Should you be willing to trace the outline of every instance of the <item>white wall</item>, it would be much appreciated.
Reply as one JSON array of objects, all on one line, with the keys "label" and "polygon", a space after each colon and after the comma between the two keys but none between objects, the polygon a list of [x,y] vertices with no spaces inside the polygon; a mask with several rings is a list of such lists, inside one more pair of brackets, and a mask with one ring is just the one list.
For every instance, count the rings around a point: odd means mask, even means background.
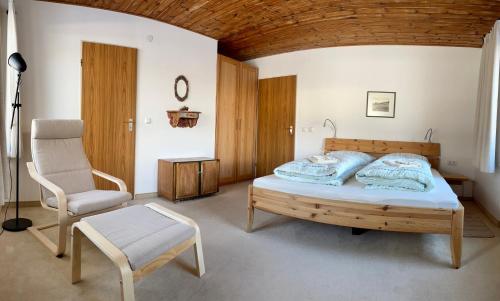
[{"label": "white wall", "polygon": [[[29,145],[29,126],[32,118],[80,118],[80,71],[81,41],[93,41],[139,48],[138,67],[136,164],[136,193],[156,192],[156,162],[159,157],[214,155],[216,67],[216,41],[206,37],[162,23],[134,16],[87,8],[26,0],[17,2],[20,48],[30,67],[24,75],[23,100],[25,142]],[[323,138],[331,135],[330,129],[321,128],[324,118],[334,118],[338,127],[338,137],[352,137],[372,139],[422,140],[428,126],[435,129],[434,141],[442,143],[444,168],[475,177],[472,165],[472,137],[480,53],[480,49],[467,48],[397,46],[362,46],[329,48],[295,52],[258,59],[250,62],[258,66],[261,78],[292,74],[298,74],[296,157],[301,157],[321,151]],[[190,82],[190,96],[185,105],[202,112],[198,126],[192,129],[171,129],[164,111],[182,106],[174,99],[172,85],[178,74],[185,74]],[[366,94],[368,90],[397,91],[396,119],[365,118]],[[36,187],[23,170],[22,200],[36,200]],[[445,166],[448,160],[458,161],[457,167]],[[144,125],[144,117],[152,117],[152,124]],[[146,40],[149,34],[155,36],[152,44]],[[306,127],[313,127],[313,133],[301,131]],[[23,156],[29,158],[29,147]],[[4,7],[6,0],[0,0]]]},{"label": "white wall", "polygon": [[483,173],[478,171],[476,174],[476,178],[474,190],[474,196],[475,200],[483,205],[487,210],[490,213],[498,220],[500,220],[500,171],[492,174]]},{"label": "white wall", "polygon": [[[330,129],[321,127],[325,118],[330,118],[336,121],[338,130],[337,136],[341,138],[353,138],[422,141],[428,127],[435,129],[433,141],[441,143],[442,151],[442,168],[474,177],[472,165],[473,147],[473,126],[481,49],[469,48],[402,46],[357,46],[316,49],[289,53],[256,59],[248,62],[259,68],[259,77],[264,78],[297,74],[297,89],[295,157],[299,158],[322,151],[323,138],[333,135]],[[367,91],[397,91],[395,119],[365,117]],[[457,166],[446,166],[449,160],[457,162]],[[303,128],[313,127],[313,132],[303,132]]]},{"label": "white wall", "polygon": [[[0,151],[1,153],[0,172],[3,172],[4,177],[0,177],[0,196],[0,204],[1,206],[8,197],[8,190],[7,188],[9,184],[8,179],[4,176],[8,174],[8,161],[6,157],[6,152],[4,151],[5,141],[4,127],[2,126],[6,123],[1,118],[0,127]],[[3,104],[5,93],[4,87],[5,85],[5,65],[6,61],[5,54],[6,50],[5,43],[0,43],[0,100]],[[0,13],[0,41],[6,41],[6,31],[7,15]],[[0,105],[0,115],[2,116],[5,114],[3,105]]]},{"label": "white wall", "polygon": [[[136,157],[136,173],[135,177],[136,193],[157,192],[157,159],[166,157],[185,156],[214,156],[215,123],[216,67],[217,41],[207,37],[163,23],[135,16],[82,7],[22,0],[16,2],[20,50],[28,63],[28,69],[23,76],[23,130],[26,142],[29,147],[29,134],[31,118],[80,118],[81,94],[81,72],[80,65],[82,41],[90,41],[138,48],[137,114]],[[177,109],[183,105],[202,112],[197,127],[189,129],[175,129],[170,126],[165,111],[169,109]],[[183,104],[175,100],[173,88],[175,78],[181,74],[186,75],[190,84],[190,96]],[[36,187],[23,170],[22,200],[33,200],[37,198]],[[152,123],[147,125],[143,122],[146,117],[151,117]],[[30,158],[29,148],[25,148],[25,158]],[[147,35],[153,35],[153,42],[148,42]]]}]

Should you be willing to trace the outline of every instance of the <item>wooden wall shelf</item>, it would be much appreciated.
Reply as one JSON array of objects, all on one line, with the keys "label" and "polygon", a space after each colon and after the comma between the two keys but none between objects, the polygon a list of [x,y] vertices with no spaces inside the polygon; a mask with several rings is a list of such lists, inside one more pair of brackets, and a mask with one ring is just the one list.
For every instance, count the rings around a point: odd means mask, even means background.
[{"label": "wooden wall shelf", "polygon": [[167,115],[170,121],[170,125],[175,128],[177,127],[181,127],[182,128],[187,127],[191,128],[195,126],[196,126],[199,115],[202,112],[192,111],[181,110],[173,111],[169,111],[171,110],[167,111]]}]

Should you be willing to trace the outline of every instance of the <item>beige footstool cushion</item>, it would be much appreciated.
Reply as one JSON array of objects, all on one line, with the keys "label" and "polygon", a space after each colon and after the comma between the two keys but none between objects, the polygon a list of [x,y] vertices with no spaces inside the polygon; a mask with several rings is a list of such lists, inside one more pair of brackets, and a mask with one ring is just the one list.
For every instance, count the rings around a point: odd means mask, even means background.
[{"label": "beige footstool cushion", "polygon": [[198,225],[192,220],[157,204],[152,203],[145,205],[137,205],[101,214],[83,218],[80,222],[74,224],[72,230],[72,279],[73,283],[79,282],[81,276],[80,267],[80,242],[82,233],[87,237],[120,268],[122,276],[122,295],[124,300],[134,300],[133,285],[133,280],[142,277],[163,265],[190,247],[195,246],[197,269],[200,278],[204,273],[204,267],[200,233]]}]

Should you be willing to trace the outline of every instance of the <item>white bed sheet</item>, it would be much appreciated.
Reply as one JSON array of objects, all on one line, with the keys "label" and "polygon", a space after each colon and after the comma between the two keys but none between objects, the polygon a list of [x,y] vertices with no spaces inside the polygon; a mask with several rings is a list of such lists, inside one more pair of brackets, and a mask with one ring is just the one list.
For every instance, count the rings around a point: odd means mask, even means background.
[{"label": "white bed sheet", "polygon": [[365,185],[357,181],[352,177],[341,186],[336,186],[296,182],[283,179],[273,175],[258,178],[253,181],[253,186],[255,187],[293,194],[324,199],[337,200],[343,200],[364,203],[405,206],[425,208],[433,208],[454,209],[459,207],[459,202],[457,196],[438,171],[433,169],[432,173],[434,177],[436,186],[432,191],[426,192],[411,192],[403,191],[364,189]]}]

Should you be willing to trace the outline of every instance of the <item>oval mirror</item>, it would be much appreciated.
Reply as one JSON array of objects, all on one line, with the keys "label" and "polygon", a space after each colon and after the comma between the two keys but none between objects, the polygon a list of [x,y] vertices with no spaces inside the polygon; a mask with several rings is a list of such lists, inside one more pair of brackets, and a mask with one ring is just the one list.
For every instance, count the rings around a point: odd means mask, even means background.
[{"label": "oval mirror", "polygon": [[174,89],[175,91],[175,96],[177,100],[182,102],[186,100],[188,96],[189,92],[189,86],[188,81],[186,77],[182,75],[181,75],[176,78],[175,83]]}]

